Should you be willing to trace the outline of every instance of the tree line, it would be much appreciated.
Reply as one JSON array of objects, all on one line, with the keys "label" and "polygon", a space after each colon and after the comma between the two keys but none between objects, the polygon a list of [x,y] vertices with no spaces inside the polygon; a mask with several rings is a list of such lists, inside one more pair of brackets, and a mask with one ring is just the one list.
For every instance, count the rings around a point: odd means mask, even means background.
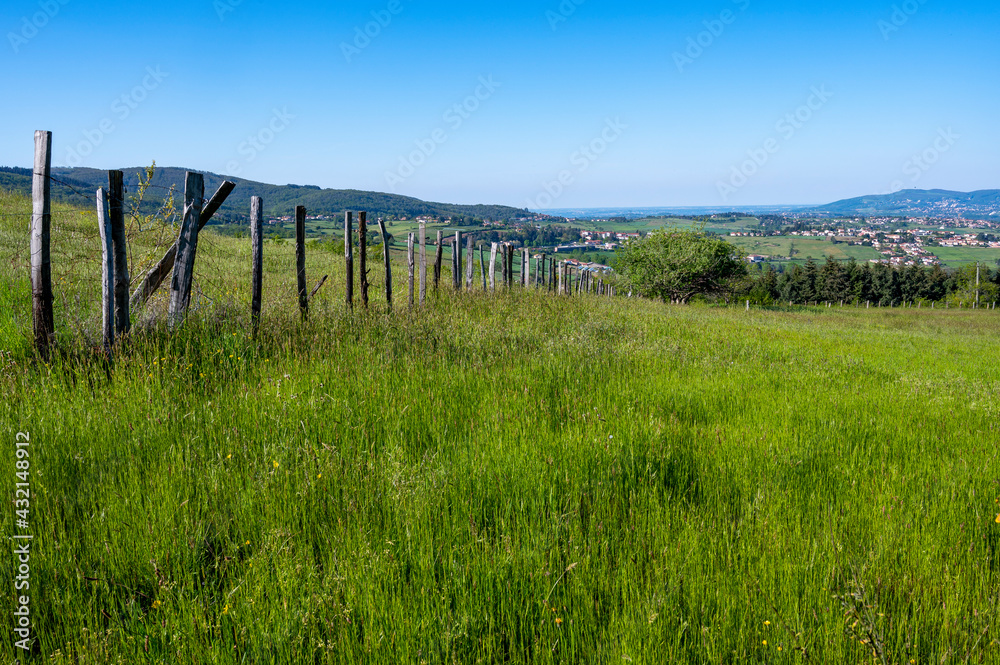
[{"label": "tree line", "polygon": [[1000,299],[1000,272],[985,265],[968,265],[954,271],[940,266],[895,266],[884,263],[859,263],[853,259],[845,263],[829,257],[821,264],[810,257],[805,263],[782,266],[749,264],[740,250],[717,235],[703,231],[663,230],[625,244],[616,255],[614,266],[635,294],[685,304],[695,297],[710,300],[748,299],[757,305],[827,303],[870,303],[883,306],[894,306],[903,303],[951,301],[970,304],[976,301],[989,305]]},{"label": "tree line", "polygon": [[[969,265],[957,270],[949,270],[939,266],[926,267],[917,265],[894,266],[883,263],[859,263],[852,259],[845,263],[828,257],[822,265],[810,258],[802,265],[795,264],[781,271],[770,265],[750,268],[745,284],[736,285],[734,296],[744,296],[758,304],[789,302],[796,304],[815,302],[870,302],[874,305],[891,306],[906,302],[954,300],[972,302],[976,296],[976,265]],[[1000,286],[1000,271],[980,266],[979,301],[990,303],[996,301]]]}]

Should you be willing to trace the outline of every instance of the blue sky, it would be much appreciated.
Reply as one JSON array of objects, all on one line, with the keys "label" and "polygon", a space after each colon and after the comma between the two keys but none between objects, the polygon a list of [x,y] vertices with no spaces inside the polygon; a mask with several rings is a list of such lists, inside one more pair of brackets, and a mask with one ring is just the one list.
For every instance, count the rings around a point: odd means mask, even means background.
[{"label": "blue sky", "polygon": [[107,0],[6,0],[0,7],[0,117],[0,164],[30,166],[34,129],[54,131],[54,164],[117,168],[150,163],[199,169],[263,181],[394,192],[437,201],[547,207],[750,205],[816,203],[903,188],[1000,189],[1000,133],[997,128],[1000,14],[993,3],[928,0],[805,3],[780,0],[721,0],[709,2],[619,2],[604,0],[457,2],[414,0],[279,3],[268,0],[191,0],[138,4]]}]

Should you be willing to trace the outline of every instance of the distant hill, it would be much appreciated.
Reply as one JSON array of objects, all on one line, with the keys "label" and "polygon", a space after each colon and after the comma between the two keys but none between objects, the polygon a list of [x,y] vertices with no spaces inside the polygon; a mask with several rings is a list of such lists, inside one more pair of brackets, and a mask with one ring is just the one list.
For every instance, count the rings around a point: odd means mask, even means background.
[{"label": "distant hill", "polygon": [[[391,216],[413,218],[417,216],[454,217],[501,221],[533,216],[526,210],[498,205],[464,205],[428,202],[400,195],[354,190],[335,190],[306,185],[274,185],[204,172],[206,197],[210,196],[224,180],[234,181],[238,185],[214,220],[220,222],[236,222],[248,219],[250,196],[263,197],[266,216],[293,215],[295,206],[304,205],[310,215],[333,215],[349,210],[365,210],[371,218]],[[83,204],[92,199],[97,188],[107,185],[107,171],[87,168],[52,168],[53,179],[52,196],[56,201]],[[176,187],[178,204],[182,204],[184,176],[187,168],[158,167],[146,197],[149,209],[159,204],[172,185]],[[0,188],[31,194],[31,169],[0,167]],[[122,168],[128,192],[136,191],[139,173],[144,173],[145,167]]]},{"label": "distant hill", "polygon": [[902,190],[891,194],[866,196],[838,201],[827,205],[811,209],[810,212],[835,214],[837,215],[953,217],[971,219],[1000,219],[1000,190],[981,190],[968,193],[944,190]]}]

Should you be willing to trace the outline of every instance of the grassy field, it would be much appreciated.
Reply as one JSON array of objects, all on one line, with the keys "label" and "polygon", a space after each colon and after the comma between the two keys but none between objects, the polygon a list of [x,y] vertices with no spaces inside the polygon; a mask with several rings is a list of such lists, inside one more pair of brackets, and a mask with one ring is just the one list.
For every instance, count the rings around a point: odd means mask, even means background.
[{"label": "grassy field", "polygon": [[930,250],[947,266],[957,268],[979,262],[995,270],[1000,260],[1000,249],[992,248],[939,247],[935,247]]},{"label": "grassy field", "polygon": [[[303,323],[295,310],[292,243],[266,243],[265,312],[259,339],[248,335],[248,242],[206,234],[200,244],[196,308],[184,327],[172,334],[146,315],[109,369],[89,349],[96,335],[94,235],[87,215],[60,209],[54,235],[61,353],[49,364],[36,362],[28,351],[30,312],[23,200],[0,197],[1,422],[9,442],[0,464],[8,496],[15,494],[15,432],[30,432],[31,601],[36,647],[27,659],[13,649],[11,601],[3,615],[2,662],[97,663],[992,663],[1000,661],[995,632],[1000,584],[999,317],[985,311],[676,308],[639,300],[555,297],[521,290],[496,295],[439,293],[422,309],[387,314],[381,300],[351,316],[342,305],[343,259],[318,244],[309,250],[309,276],[332,275]],[[138,264],[159,245],[153,229],[132,235]],[[15,565],[0,566],[0,588],[13,597]],[[13,526],[15,505],[7,501],[3,523]]]},{"label": "grassy field", "polygon": [[771,237],[735,237],[727,238],[731,243],[741,248],[749,254],[788,257],[793,245],[796,252],[793,260],[801,262],[811,255],[816,261],[823,261],[828,255],[837,260],[848,260],[853,257],[860,262],[882,258],[878,251],[870,247],[854,246],[842,243],[835,244],[818,238],[790,236],[773,236]]}]

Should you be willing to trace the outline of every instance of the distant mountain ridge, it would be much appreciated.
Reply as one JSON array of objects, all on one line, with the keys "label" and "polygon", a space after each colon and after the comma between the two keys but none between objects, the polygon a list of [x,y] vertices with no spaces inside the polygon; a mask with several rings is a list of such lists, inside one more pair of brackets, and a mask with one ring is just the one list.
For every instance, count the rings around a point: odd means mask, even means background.
[{"label": "distant mountain ridge", "polygon": [[953,217],[971,219],[987,219],[1000,220],[1000,190],[981,190],[970,192],[963,192],[944,190],[924,190],[910,189],[883,195],[872,195],[842,200],[827,205],[809,209],[809,212],[824,213],[841,215]]},{"label": "distant mountain ridge", "polygon": [[[336,215],[348,210],[364,210],[372,217],[392,215],[411,218],[427,215],[437,217],[457,217],[504,221],[533,216],[526,210],[500,205],[467,205],[427,202],[415,198],[393,194],[355,190],[336,190],[307,185],[275,185],[204,172],[206,197],[210,196],[225,179],[235,182],[237,187],[215,217],[217,221],[239,222],[248,219],[251,195],[263,197],[265,215],[274,217],[294,214],[295,206],[304,205],[310,215]],[[88,168],[52,168],[52,194],[54,200],[85,205],[98,188],[107,186],[107,171]],[[157,166],[152,185],[145,196],[149,208],[157,207],[172,186],[176,187],[175,201],[182,205],[185,172],[190,169]],[[0,167],[0,187],[31,195],[31,169]],[[123,168],[127,192],[136,192],[139,174],[145,172],[145,167]]]}]

